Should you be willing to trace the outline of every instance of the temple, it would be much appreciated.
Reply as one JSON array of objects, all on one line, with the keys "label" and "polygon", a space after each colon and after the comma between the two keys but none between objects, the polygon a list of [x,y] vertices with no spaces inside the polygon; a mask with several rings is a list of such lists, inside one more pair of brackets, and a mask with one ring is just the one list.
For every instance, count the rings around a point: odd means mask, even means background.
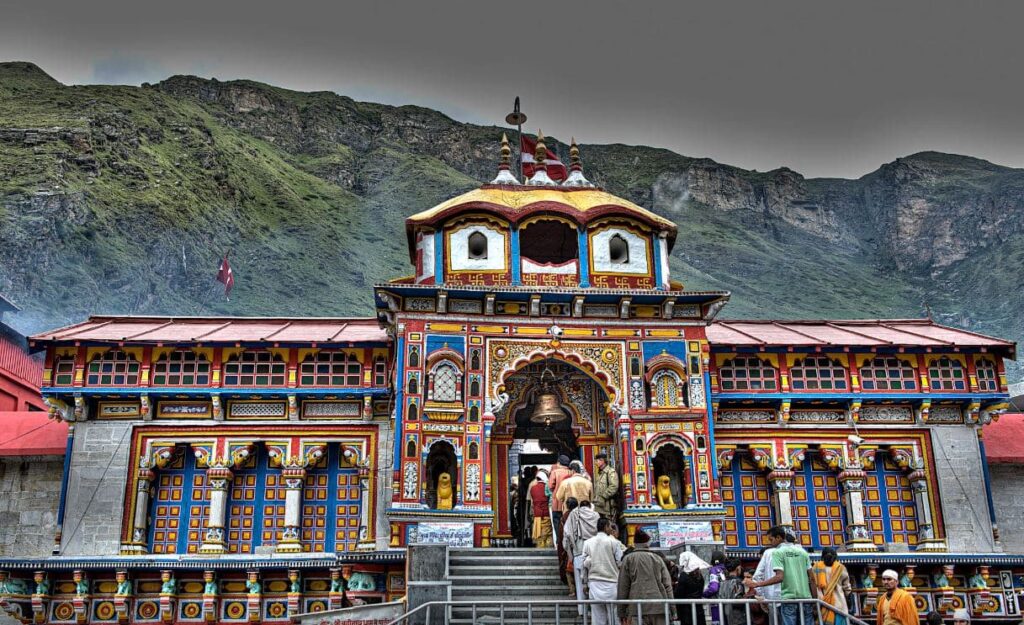
[{"label": "temple", "polygon": [[42,392],[51,415],[70,425],[70,454],[64,468],[54,553],[0,558],[0,603],[25,623],[68,625],[119,623],[286,623],[298,613],[322,611],[353,601],[382,602],[405,594],[405,546],[422,540],[482,548],[523,545],[521,506],[510,486],[526,467],[549,465],[559,453],[580,459],[592,473],[596,453],[607,453],[621,479],[621,511],[629,539],[641,527],[667,547],[686,541],[720,544],[743,560],[755,560],[770,525],[789,525],[808,550],[836,547],[856,578],[854,611],[871,616],[880,568],[898,568],[922,613],[966,607],[982,620],[1018,619],[1024,557],[1005,553],[1000,542],[981,432],[1008,407],[1003,359],[1015,357],[1015,343],[922,320],[719,321],[729,292],[688,290],[670,276],[669,253],[687,240],[673,222],[589,183],[574,143],[569,178],[559,185],[546,175],[541,137],[535,175],[519,182],[511,170],[507,140],[495,180],[407,219],[406,233],[414,275],[374,286],[375,318],[98,317],[31,337],[32,346],[46,352]]}]

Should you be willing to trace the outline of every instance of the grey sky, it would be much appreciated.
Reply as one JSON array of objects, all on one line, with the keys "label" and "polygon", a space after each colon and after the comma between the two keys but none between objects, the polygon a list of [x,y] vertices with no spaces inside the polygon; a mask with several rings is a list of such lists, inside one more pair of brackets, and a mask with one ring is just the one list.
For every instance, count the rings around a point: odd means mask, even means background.
[{"label": "grey sky", "polygon": [[501,123],[515,95],[522,96],[529,129],[584,142],[646,144],[762,171],[785,165],[809,176],[857,177],[898,156],[929,149],[973,155],[1006,165],[1024,167],[1024,3],[927,1],[639,2],[393,2],[309,3],[292,1],[62,2],[32,1],[0,9],[0,60],[32,60],[63,83],[138,83],[188,72],[221,79],[250,78],[298,90],[331,90],[363,100],[430,106],[464,122]]}]

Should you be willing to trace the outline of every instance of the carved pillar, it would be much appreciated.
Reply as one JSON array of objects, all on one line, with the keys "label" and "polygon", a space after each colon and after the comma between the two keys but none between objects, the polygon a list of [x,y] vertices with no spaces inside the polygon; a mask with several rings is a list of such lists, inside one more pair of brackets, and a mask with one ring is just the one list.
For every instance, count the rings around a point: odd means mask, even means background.
[{"label": "carved pillar", "polygon": [[248,592],[247,597],[248,620],[252,623],[260,623],[262,590],[259,580],[259,571],[252,570],[247,573],[246,587]]},{"label": "carved pillar", "polygon": [[129,622],[131,615],[131,601],[133,594],[132,582],[128,579],[128,572],[125,570],[120,570],[115,572],[117,587],[114,598],[114,607],[118,622],[123,625]]},{"label": "carved pillar", "polygon": [[156,476],[152,470],[146,467],[142,467],[137,471],[136,486],[136,496],[131,539],[129,544],[122,546],[121,553],[134,553],[141,554],[148,553],[148,545],[147,540],[150,487]]},{"label": "carved pillar", "polygon": [[289,617],[294,617],[303,611],[301,605],[302,593],[300,573],[297,569],[292,569],[288,571],[289,587],[289,591],[287,597],[287,608]]},{"label": "carved pillar", "polygon": [[932,576],[932,584],[941,594],[935,596],[936,610],[945,613],[952,612],[954,607],[953,603],[955,598],[952,578],[955,572],[954,565],[950,564],[940,566]]},{"label": "carved pillar", "polygon": [[161,589],[159,597],[160,614],[161,620],[164,624],[171,625],[175,620],[176,607],[177,599],[177,582],[173,571],[169,570],[161,570]]},{"label": "carved pillar", "polygon": [[342,574],[341,568],[331,568],[330,573],[331,579],[329,591],[329,610],[341,609],[344,595],[345,583]]},{"label": "carved pillar", "polygon": [[841,488],[846,515],[846,547],[848,551],[874,551],[874,546],[867,531],[864,513],[863,491],[866,474],[860,462],[855,443],[848,449],[823,449],[819,452],[821,460],[831,469],[839,472],[837,478]]},{"label": "carved pillar", "polygon": [[73,573],[73,579],[76,588],[72,603],[77,623],[82,624],[86,623],[89,615],[90,597],[90,593],[89,582],[85,574],[82,570],[75,570]]},{"label": "carved pillar", "polygon": [[861,583],[863,590],[863,603],[861,613],[866,616],[877,612],[877,601],[879,590],[875,585],[875,581],[877,577],[877,564],[868,564],[866,570],[862,576]]},{"label": "carved pillar", "polygon": [[50,597],[50,584],[45,571],[39,570],[34,573],[35,590],[31,600],[32,604],[33,620],[37,625],[43,625],[47,620]]},{"label": "carved pillar", "polygon": [[209,514],[207,521],[207,531],[199,551],[204,554],[221,554],[227,552],[225,529],[228,493],[234,473],[228,467],[218,466],[207,469],[207,478],[210,490]]},{"label": "carved pillar", "polygon": [[282,470],[282,477],[286,485],[285,516],[284,527],[276,549],[280,553],[296,553],[302,551],[300,538],[302,498],[304,482],[306,475],[306,469],[299,467],[288,467]]},{"label": "carved pillar", "polygon": [[791,491],[793,479],[795,475],[793,471],[788,469],[775,469],[768,474],[767,478],[772,487],[772,501],[776,515],[776,524],[793,530],[792,501],[792,495]]},{"label": "carved pillar", "polygon": [[917,551],[947,551],[946,541],[937,537],[931,510],[931,495],[928,481],[924,468],[924,461],[916,448],[911,449],[893,448],[890,453],[896,465],[905,471],[914,496],[918,526],[918,540]]},{"label": "carved pillar", "polygon": [[218,619],[218,588],[215,571],[211,570],[205,570],[203,576],[204,582],[203,601],[202,612],[204,621],[208,623],[216,623]]}]

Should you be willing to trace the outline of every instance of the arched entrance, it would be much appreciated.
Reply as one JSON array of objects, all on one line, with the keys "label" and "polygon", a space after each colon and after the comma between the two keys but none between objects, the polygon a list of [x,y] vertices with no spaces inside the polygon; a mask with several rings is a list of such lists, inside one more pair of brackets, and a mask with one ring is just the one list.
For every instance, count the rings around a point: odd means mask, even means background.
[{"label": "arched entrance", "polygon": [[[573,364],[552,358],[527,363],[505,378],[504,387],[509,399],[496,414],[491,439],[492,464],[496,474],[494,503],[496,544],[522,544],[522,536],[529,531],[526,489],[539,468],[547,470],[561,454],[581,460],[588,471],[594,473],[594,455],[602,451],[617,459],[613,420],[608,413],[608,395],[601,384],[590,375]],[[542,376],[555,381],[549,388],[557,397],[557,407],[564,417],[553,419],[550,425],[530,421],[542,392]],[[510,494],[513,481],[521,484],[515,495]]]}]

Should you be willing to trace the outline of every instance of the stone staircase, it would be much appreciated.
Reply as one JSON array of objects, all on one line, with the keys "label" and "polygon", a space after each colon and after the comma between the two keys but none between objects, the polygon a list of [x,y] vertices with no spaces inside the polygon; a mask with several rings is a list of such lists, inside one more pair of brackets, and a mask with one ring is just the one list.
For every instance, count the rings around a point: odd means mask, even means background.
[{"label": "stone staircase", "polygon": [[[453,601],[481,601],[476,607],[476,618],[474,622],[472,607],[453,607],[449,623],[456,625],[499,623],[500,609],[493,602],[501,600],[554,599],[570,599],[567,586],[559,580],[557,555],[554,549],[502,548],[482,549],[452,549],[449,553],[449,579],[451,583],[451,597]],[[504,623],[543,625],[556,622],[554,606],[533,607],[531,621],[525,609],[504,608]],[[557,621],[568,625],[583,621],[574,606],[561,606]]]}]

